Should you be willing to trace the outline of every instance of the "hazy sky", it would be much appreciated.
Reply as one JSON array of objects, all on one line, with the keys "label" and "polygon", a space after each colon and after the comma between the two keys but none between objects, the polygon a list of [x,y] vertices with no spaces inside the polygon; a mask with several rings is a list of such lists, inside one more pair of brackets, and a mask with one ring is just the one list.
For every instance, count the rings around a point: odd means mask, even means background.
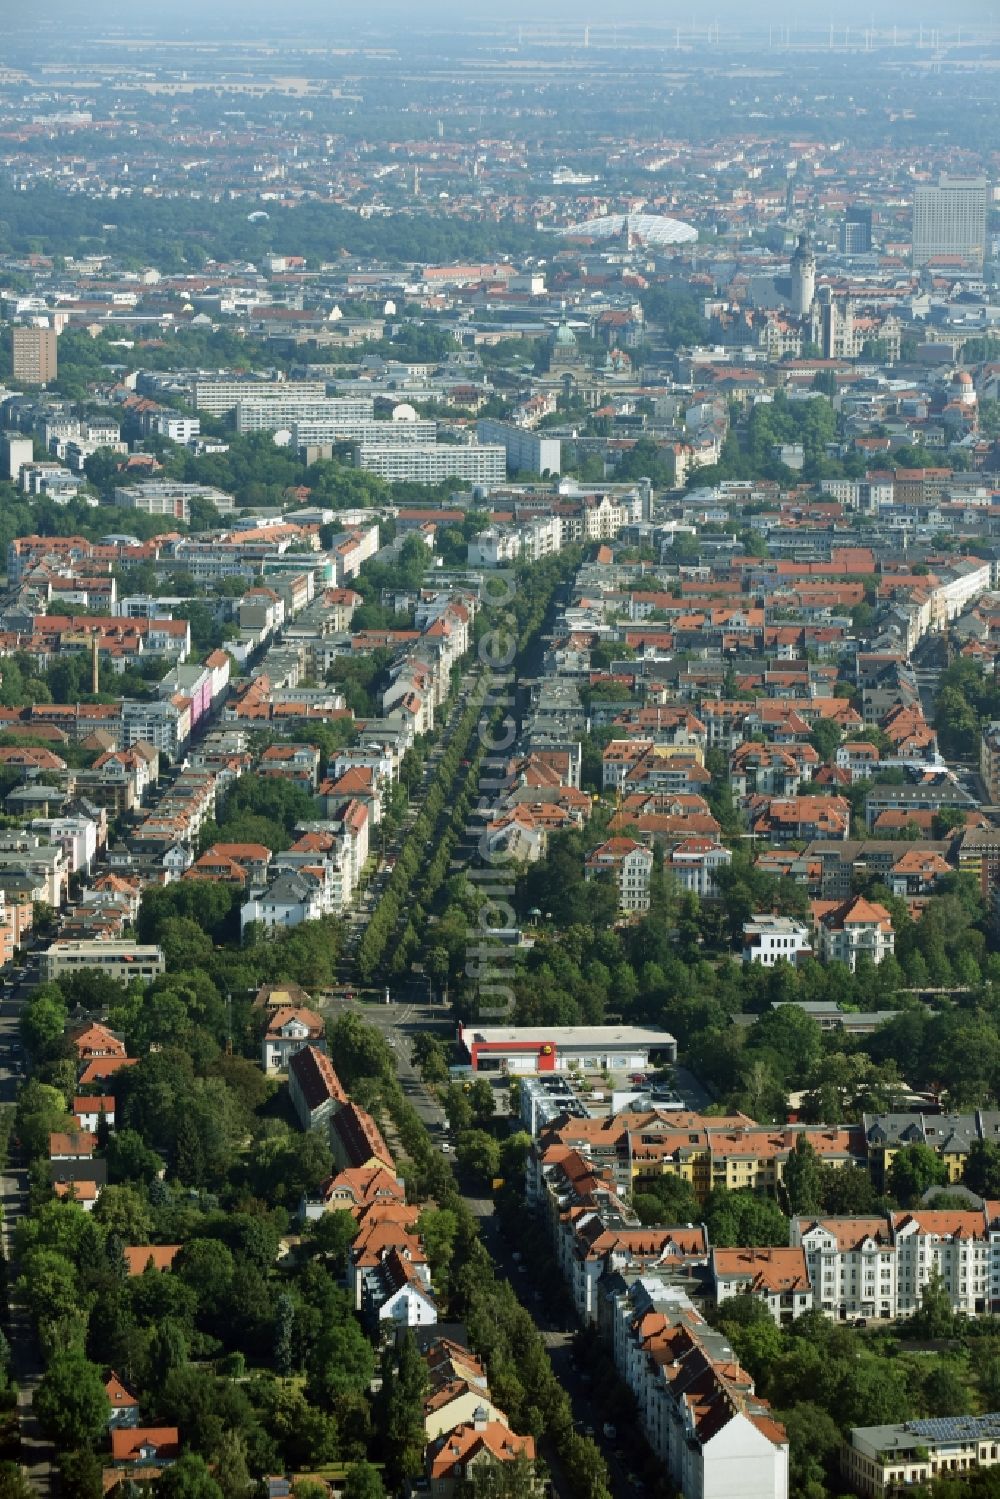
[{"label": "hazy sky", "polygon": [[549,20],[599,26],[634,21],[684,24],[695,14],[701,24],[714,20],[741,26],[799,22],[811,28],[826,26],[831,20],[847,24],[906,25],[919,20],[947,28],[961,22],[1000,22],[1000,0],[951,0],[947,5],[929,0],[829,0],[803,4],[801,0],[708,0],[708,4],[681,0],[629,0],[611,5],[583,0],[492,0],[478,5],[459,0],[420,0],[419,8],[406,0],[285,0],[276,8],[271,0],[173,0],[167,11],[123,11],[117,0],[94,0],[83,7],[75,0],[42,0],[24,10],[33,16],[72,14],[76,25],[86,30],[88,20],[126,30],[156,31],[159,15],[166,35],[180,18],[211,31],[216,23],[242,17],[257,27],[273,23],[277,30],[303,21],[321,32],[342,33],[345,23],[358,16],[370,24],[398,22],[412,31],[420,27],[422,19],[435,28],[446,21],[464,30],[473,16],[489,27],[505,20],[542,22]]}]

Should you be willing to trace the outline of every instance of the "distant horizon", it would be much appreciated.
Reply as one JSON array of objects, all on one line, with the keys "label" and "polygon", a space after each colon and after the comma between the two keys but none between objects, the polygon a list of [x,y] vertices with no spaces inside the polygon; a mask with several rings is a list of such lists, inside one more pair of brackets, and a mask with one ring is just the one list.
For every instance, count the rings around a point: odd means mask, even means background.
[{"label": "distant horizon", "polygon": [[[903,27],[921,23],[947,29],[962,25],[991,27],[1000,24],[1000,0],[988,6],[974,0],[947,6],[927,0],[838,0],[838,4],[805,9],[793,0],[764,0],[748,6],[733,0],[713,0],[708,9],[683,3],[663,4],[661,0],[632,0],[610,17],[600,6],[587,7],[572,0],[497,0],[485,15],[471,14],[453,0],[425,0],[420,11],[421,21],[433,29],[446,22],[463,35],[508,24],[554,24],[609,29],[614,26],[707,27],[716,22],[745,31],[773,24],[798,25],[808,33],[829,26]],[[177,0],[161,22],[154,12],[131,17],[109,0],[94,0],[86,13],[90,26],[112,26],[118,32],[155,35],[161,26],[175,38],[178,20],[209,33],[217,21],[239,18],[256,29],[284,31],[302,24],[315,27],[318,35],[340,31],[345,21],[364,21],[366,30],[401,25],[414,35],[423,28],[414,24],[413,7],[400,0],[346,0],[332,8],[328,0],[287,0],[278,14],[272,6],[247,4],[247,0]],[[44,0],[22,15],[26,28],[63,16],[75,20],[78,35],[81,17],[77,0]],[[18,18],[10,17],[7,29],[18,30]]]}]

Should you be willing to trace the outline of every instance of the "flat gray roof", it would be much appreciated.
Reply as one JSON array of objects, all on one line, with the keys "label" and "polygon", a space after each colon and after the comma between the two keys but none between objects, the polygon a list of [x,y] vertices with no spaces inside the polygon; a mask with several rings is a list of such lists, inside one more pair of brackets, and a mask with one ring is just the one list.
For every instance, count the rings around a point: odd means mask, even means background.
[{"label": "flat gray roof", "polygon": [[560,1043],[567,1046],[646,1046],[650,1047],[675,1045],[675,1038],[671,1033],[640,1027],[622,1026],[484,1027],[472,1024],[462,1028],[462,1038],[465,1043],[478,1042],[497,1044],[529,1043],[534,1041]]}]

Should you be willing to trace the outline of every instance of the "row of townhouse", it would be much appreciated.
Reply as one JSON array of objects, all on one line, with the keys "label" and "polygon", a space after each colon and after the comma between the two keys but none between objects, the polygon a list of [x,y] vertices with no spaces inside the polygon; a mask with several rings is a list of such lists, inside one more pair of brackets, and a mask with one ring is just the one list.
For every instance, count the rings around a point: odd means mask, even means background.
[{"label": "row of townhouse", "polygon": [[252,923],[271,931],[288,930],[305,922],[342,913],[350,903],[362,867],[367,858],[368,812],[363,802],[344,807],[344,817],[320,823],[310,823],[287,851],[270,855],[264,875],[248,885],[248,897],[240,908],[241,933],[244,937]]},{"label": "row of townhouse", "polygon": [[602,758],[602,778],[604,791],[611,789],[623,795],[632,792],[704,794],[711,783],[711,776],[704,766],[704,753],[699,745],[662,744],[650,739],[633,737],[626,740],[612,740],[605,748]]},{"label": "row of townhouse", "polygon": [[[640,480],[637,486],[613,485],[594,493],[579,494],[573,481],[566,481],[551,491],[506,489],[494,501],[513,509],[498,512],[491,523],[469,540],[466,559],[470,568],[506,568],[522,557],[533,562],[580,542],[613,540],[628,526],[649,518],[650,497],[648,482]],[[531,461],[555,472],[559,465],[559,443],[541,444],[543,459],[536,457]],[[525,440],[515,429],[507,428],[515,445]],[[504,424],[480,423],[485,426],[500,427]],[[526,439],[538,446],[539,439]]]},{"label": "row of townhouse", "polygon": [[[940,1284],[957,1312],[975,1315],[992,1310],[1000,1293],[1000,1203],[986,1203],[980,1211],[912,1211],[865,1218],[796,1218],[791,1223],[789,1248],[709,1248],[704,1226],[640,1226],[606,1172],[570,1148],[548,1153],[536,1192],[554,1238],[557,1259],[581,1317],[609,1342],[620,1374],[635,1395],[642,1430],[686,1499],[710,1493],[722,1496],[787,1493],[787,1446],[784,1434],[720,1335],[707,1329],[694,1300],[705,1296],[717,1305],[741,1295],[759,1300],[778,1324],[787,1324],[815,1309],[833,1320],[886,1320],[913,1314],[928,1284]],[[746,1424],[730,1425],[730,1441],[715,1445],[716,1422],[700,1426],[676,1395],[691,1388],[684,1379],[684,1366],[698,1370],[699,1397],[716,1396],[720,1383],[731,1382],[723,1407],[729,1424],[738,1412]],[[732,1400],[732,1383],[742,1390],[743,1400]],[[727,1465],[735,1451],[741,1460],[737,1470]]]},{"label": "row of townhouse", "polygon": [[275,1042],[286,1047],[289,1095],[301,1127],[329,1135],[336,1169],[300,1207],[300,1218],[308,1223],[334,1211],[351,1214],[356,1228],[348,1250],[345,1280],[350,1301],[373,1340],[383,1348],[404,1333],[414,1336],[427,1365],[427,1387],[424,1395],[425,1471],[430,1494],[455,1499],[473,1479],[479,1466],[511,1462],[522,1455],[532,1464],[535,1454],[533,1439],[516,1435],[492,1398],[481,1362],[465,1347],[437,1334],[438,1307],[426,1250],[417,1228],[421,1205],[408,1203],[404,1184],[375,1119],[348,1097],[326,1052],[320,1017],[298,1004],[281,1003],[302,996],[276,987],[258,995],[258,1004],[265,1012],[265,1068],[269,1067],[267,1047]]},{"label": "row of townhouse", "polygon": [[820,764],[819,756],[811,744],[805,741],[782,745],[757,741],[744,741],[732,751],[729,761],[729,782],[734,795],[741,802],[756,797],[777,798],[781,800],[797,798],[802,787],[814,779]]},{"label": "row of townhouse", "polygon": [[845,735],[864,729],[864,721],[846,698],[807,697],[789,699],[759,697],[755,700],[701,697],[697,715],[706,725],[709,747],[730,753],[745,741],[759,735],[767,742],[782,745],[807,742],[815,724],[822,719],[834,722]]},{"label": "row of townhouse", "polygon": [[[115,1076],[138,1062],[128,1055],[124,1040],[102,1024],[89,1021],[67,1026],[66,1040],[76,1068],[77,1092],[73,1105],[74,1129],[50,1135],[49,1148],[54,1196],[60,1200],[73,1199],[88,1213],[93,1210],[108,1179],[107,1161],[98,1153],[100,1132],[115,1129],[117,1115]],[[41,960],[45,979],[63,977],[92,968],[123,983],[136,979],[145,984],[165,970],[162,952],[158,949],[104,939],[88,941],[60,941],[52,944]],[[118,1424],[134,1424],[138,1409],[129,1406],[131,1413]]]},{"label": "row of townhouse", "polygon": [[609,1115],[558,1118],[542,1127],[528,1167],[528,1196],[541,1197],[544,1168],[550,1149],[557,1159],[560,1151],[572,1150],[601,1170],[607,1171],[617,1193],[639,1191],[643,1181],[667,1175],[685,1180],[701,1200],[717,1188],[758,1191],[774,1195],[782,1188],[786,1166],[800,1139],[808,1143],[824,1163],[835,1168],[867,1165],[867,1148],[863,1128],[797,1124],[780,1126],[762,1125],[742,1114],[716,1117],[640,1103]]},{"label": "row of townhouse", "polygon": [[551,834],[584,826],[592,813],[591,797],[580,789],[579,745],[568,748],[543,748],[515,754],[507,761],[492,787],[493,799],[485,814],[480,839],[480,848],[484,858],[512,859],[518,862],[533,862],[544,857]]},{"label": "row of townhouse", "polygon": [[[228,690],[230,663],[226,652],[219,650],[211,652],[202,665],[186,664],[173,666],[156,686],[156,696],[148,699],[123,698],[108,704],[55,703],[33,704],[25,707],[0,710],[0,725],[4,731],[52,738],[56,742],[68,740],[92,749],[128,749],[141,745],[150,746],[170,762],[182,757],[193,732],[216,707]],[[91,637],[92,651],[97,637]]]},{"label": "row of townhouse", "polygon": [[936,1279],[947,1294],[955,1311],[973,1316],[1000,1309],[1000,1203],[986,1202],[981,1209],[936,1211],[920,1209],[867,1218],[794,1218],[790,1230],[790,1243],[803,1250],[811,1291],[810,1305],[835,1318],[891,1319],[912,1314],[919,1308],[924,1288]]},{"label": "row of townhouse", "polygon": [[[138,1481],[152,1482],[182,1454],[180,1431],[177,1427],[143,1425],[140,1421],[140,1398],[137,1386],[110,1369],[104,1378],[108,1402],[107,1427],[110,1450],[101,1478],[105,1494]],[[73,1101],[74,1130],[49,1134],[49,1158],[55,1198],[76,1202],[85,1213],[93,1211],[107,1182],[107,1162],[99,1154],[99,1131],[115,1130],[117,1106],[113,1091],[98,1093],[82,1092]],[[123,1041],[101,1025],[83,1025],[70,1030],[68,1039],[76,1056],[82,1089],[95,1086],[113,1089],[113,1078],[137,1059],[127,1057]],[[122,1254],[127,1277],[140,1277],[149,1267],[158,1272],[168,1272],[182,1245],[124,1244]]]},{"label": "row of townhouse", "polygon": [[298,680],[306,674],[302,669],[302,650],[297,644],[286,648],[273,648],[268,651],[262,669],[249,680],[241,682],[223,710],[223,723],[250,728],[273,725],[283,732],[307,727],[311,723],[331,723],[351,717],[341,693],[331,688],[308,688],[298,686]]},{"label": "row of townhouse", "polygon": [[[182,827],[176,824],[177,793],[201,784],[205,789],[205,815],[215,817],[237,777],[252,766],[262,778],[290,781],[312,795],[319,787],[321,756],[315,744],[282,741],[266,747],[255,760],[246,751],[246,729],[223,727],[208,737],[195,757],[198,763],[179,776],[166,803],[139,828],[131,843],[142,852],[152,837],[177,834],[162,856],[166,876],[236,885],[245,897],[241,906],[241,932],[256,922],[272,930],[288,929],[308,921],[343,912],[349,905],[370,853],[370,832],[381,816],[381,786],[372,767],[352,764],[322,782],[320,802],[327,816],[299,825],[293,846],[277,854],[263,845],[217,842],[195,858],[194,844],[206,817],[190,816]],[[197,804],[188,796],[192,814]],[[268,678],[257,679],[269,689]]]},{"label": "row of townhouse", "polygon": [[568,1146],[557,1146],[534,1158],[536,1169],[529,1191],[548,1221],[558,1262],[582,1320],[597,1329],[611,1349],[619,1375],[635,1397],[640,1425],[651,1449],[685,1499],[788,1499],[788,1440],[725,1339],[708,1326],[691,1297],[709,1257],[704,1226],[642,1227],[615,1187],[611,1173]]},{"label": "row of townhouse", "polygon": [[[175,666],[187,661],[191,647],[189,621],[170,617],[132,618],[88,614],[83,616],[49,612],[25,617],[19,608],[4,613],[3,655],[23,650],[41,670],[50,665],[56,656],[69,653],[85,653],[121,673],[148,658],[161,658]],[[50,578],[48,589],[49,599],[56,590]],[[94,598],[93,587],[87,586],[88,599]]]},{"label": "row of townhouse", "polygon": [[193,861],[180,877],[236,886],[246,896],[241,905],[241,930],[244,935],[251,924],[257,922],[269,930],[287,930],[306,922],[342,912],[349,904],[368,856],[369,815],[367,806],[357,798],[342,802],[335,817],[302,825],[291,848],[279,854],[260,844],[216,842]]},{"label": "row of townhouse", "polygon": [[439,1499],[457,1499],[475,1479],[480,1470],[527,1460],[530,1474],[535,1457],[534,1439],[514,1433],[504,1412],[493,1399],[482,1363],[464,1345],[439,1334],[437,1303],[424,1246],[417,1230],[420,1206],[408,1204],[393,1166],[374,1165],[343,1169],[322,1187],[327,1205],[352,1214],[358,1227],[348,1251],[347,1290],[371,1337],[384,1346],[405,1332],[412,1336],[428,1368],[422,1410],[424,1430],[424,1474],[429,1493]]},{"label": "row of townhouse", "polygon": [[336,562],[332,555],[321,555],[318,524],[283,521],[262,522],[251,517],[246,524],[237,523],[232,529],[211,537],[190,537],[174,534],[159,538],[156,565],[165,572],[180,570],[190,573],[199,583],[208,584],[227,578],[245,578],[251,583],[272,566],[290,566],[297,572],[306,570],[301,553],[317,553],[314,565],[328,581],[344,581],[336,578]]},{"label": "row of townhouse", "polygon": [[851,807],[846,798],[836,795],[800,795],[784,797],[753,794],[744,803],[751,834],[771,844],[784,844],[803,841],[847,839],[850,833]]},{"label": "row of townhouse", "polygon": [[119,880],[147,883],[167,883],[186,876],[192,869],[201,832],[207,821],[217,819],[233,786],[253,763],[246,746],[246,735],[234,730],[214,729],[204,735],[181,771],[174,777],[154,807],[145,816],[125,827],[119,840],[108,847],[108,872]]},{"label": "row of townhouse", "polygon": [[814,1309],[838,1321],[892,1320],[911,1315],[919,1308],[925,1288],[934,1282],[947,1294],[954,1312],[972,1317],[995,1312],[1000,1304],[1000,1204],[987,1201],[980,1210],[915,1210],[856,1217],[794,1217],[790,1225],[788,1249],[713,1249],[710,1261],[712,1295],[718,1304],[737,1296],[751,1295],[765,1303],[776,1322],[786,1323]]},{"label": "row of townhouse", "polygon": [[[664,873],[682,889],[704,899],[716,899],[719,895],[718,874],[732,864],[732,852],[716,839],[705,835],[669,836],[665,830],[644,832],[641,826],[637,829],[643,842],[631,837],[616,835],[606,840],[587,855],[583,872],[587,881],[605,879],[613,881],[617,890],[619,908],[626,913],[649,911],[654,855],[650,843],[657,841],[669,845],[663,863]],[[618,821],[627,826],[629,821],[627,814],[621,814]]]},{"label": "row of townhouse", "polygon": [[[806,886],[810,897],[841,901],[849,898],[857,881],[871,878],[889,887],[893,894],[905,897],[930,893],[939,881],[961,867],[973,869],[976,833],[962,833],[940,840],[925,837],[915,844],[888,837],[852,840],[813,840],[801,852],[788,848],[764,849],[758,854],[757,863],[761,868],[775,874],[785,874]],[[892,817],[891,828],[903,832],[909,819],[921,814],[883,813],[878,823],[886,827],[885,819]],[[930,835],[930,816],[925,831]],[[979,865],[972,870],[979,876]],[[962,862],[963,847],[967,856]]]},{"label": "row of townhouse", "polygon": [[114,569],[141,565],[158,559],[166,544],[166,538],[156,538],[144,543],[128,538],[97,543],[80,536],[56,537],[31,535],[16,538],[9,543],[7,554],[7,575],[11,586],[19,585],[26,572],[37,564],[57,569],[78,568],[82,566],[95,573],[109,573]]},{"label": "row of townhouse", "polygon": [[[884,1193],[895,1154],[913,1144],[925,1145],[942,1159],[950,1184],[961,1181],[965,1164],[974,1145],[1000,1141],[1000,1111],[980,1109],[966,1114],[935,1114],[908,1112],[864,1115],[861,1124],[839,1127],[797,1124],[774,1126],[758,1124],[744,1114],[711,1117],[639,1100],[609,1114],[592,1115],[584,1110],[547,1119],[538,1129],[538,1156],[529,1160],[529,1193],[538,1193],[546,1151],[571,1149],[610,1174],[616,1190],[625,1193],[640,1189],[644,1179],[673,1174],[688,1182],[700,1199],[716,1188],[759,1190],[774,1194],[782,1190],[786,1165],[799,1140],[805,1140],[826,1164],[833,1167],[853,1166],[867,1169],[877,1190]],[[839,1023],[831,1010],[830,1024]]]},{"label": "row of townhouse", "polygon": [[[426,1434],[425,1469],[429,1492],[443,1499],[457,1499],[481,1467],[535,1458],[534,1442],[513,1432],[502,1410],[493,1402],[481,1363],[465,1347],[437,1335],[437,1306],[425,1249],[416,1229],[420,1205],[408,1205],[395,1163],[375,1120],[347,1097],[326,1054],[322,1019],[300,1003],[306,997],[295,985],[262,989],[254,1006],[262,1017],[265,1067],[280,1059],[288,1069],[290,1098],[303,1127],[328,1130],[336,1172],[321,1186],[315,1202],[302,1204],[305,1218],[336,1210],[350,1212],[356,1226],[348,1257],[346,1284],[355,1309],[377,1345],[392,1345],[406,1329],[420,1338],[418,1349],[427,1362],[428,1384],[423,1411]],[[96,1086],[101,1092],[82,1091],[74,1106],[76,1129],[51,1136],[50,1151],[56,1195],[75,1199],[89,1212],[106,1182],[106,1163],[99,1157],[98,1130],[115,1127],[114,1077],[133,1062],[120,1038],[103,1026],[89,1023],[70,1030],[69,1041],[78,1063],[81,1091]],[[142,1457],[153,1467],[165,1467],[180,1452],[177,1430],[139,1427],[137,1393],[111,1374],[109,1390],[114,1463],[128,1465]],[[123,1251],[128,1274],[170,1273],[183,1245],[127,1244]]]},{"label": "row of townhouse", "polygon": [[602,1291],[602,1329],[612,1350],[619,1375],[634,1395],[643,1434],[677,1490],[687,1499],[784,1499],[789,1493],[789,1448],[786,1430],[755,1390],[753,1381],[724,1337],[706,1323],[673,1271],[637,1270],[609,1275]]}]

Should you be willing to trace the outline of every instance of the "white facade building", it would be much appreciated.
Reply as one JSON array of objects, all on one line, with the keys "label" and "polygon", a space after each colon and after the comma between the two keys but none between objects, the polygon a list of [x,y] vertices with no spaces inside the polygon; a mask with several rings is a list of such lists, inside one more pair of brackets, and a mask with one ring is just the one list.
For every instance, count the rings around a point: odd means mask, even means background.
[{"label": "white facade building", "polygon": [[557,475],[561,470],[561,440],[508,423],[491,419],[479,419],[476,429],[478,441],[483,444],[501,444],[505,447],[507,466],[511,473],[522,471],[540,475],[547,473]]},{"label": "white facade building", "polygon": [[251,377],[243,378],[205,376],[194,379],[192,390],[192,403],[197,409],[218,417],[229,415],[241,401],[259,403],[271,399],[293,398],[318,400],[325,399],[327,392],[326,380],[306,380],[291,382],[284,380],[265,380]]},{"label": "white facade building", "polygon": [[506,477],[506,450],[500,445],[416,444],[396,447],[381,443],[357,445],[355,449],[355,466],[375,474],[389,482],[416,482],[433,484],[452,479],[473,483],[502,483]]},{"label": "white facade building", "polygon": [[280,393],[263,400],[251,394],[236,404],[236,431],[241,434],[290,428],[296,422],[308,423],[315,422],[327,424],[370,422],[374,420],[374,399],[362,397],[316,397],[298,394],[299,387],[297,383],[282,385]]},{"label": "white facade building", "polygon": [[794,965],[802,958],[809,956],[812,950],[809,929],[802,923],[792,918],[763,913],[755,916],[743,926],[743,961],[771,966],[782,959]]}]

